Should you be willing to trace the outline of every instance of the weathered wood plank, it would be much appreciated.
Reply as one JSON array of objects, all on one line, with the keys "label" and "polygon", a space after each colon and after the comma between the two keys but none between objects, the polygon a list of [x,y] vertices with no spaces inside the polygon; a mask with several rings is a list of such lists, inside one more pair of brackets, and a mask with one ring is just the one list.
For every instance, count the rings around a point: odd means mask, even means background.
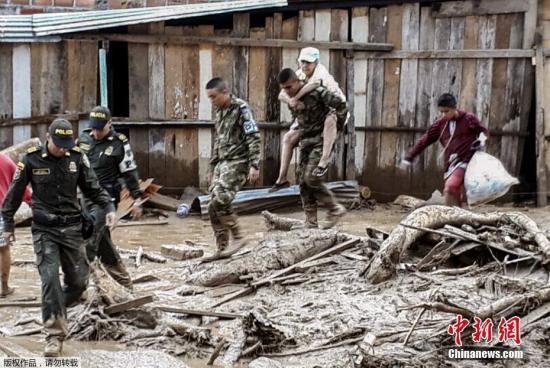
[{"label": "weathered wood plank", "polygon": [[546,161],[546,144],[544,134],[545,125],[544,120],[544,84],[545,80],[544,73],[544,58],[542,48],[538,48],[536,51],[536,113],[536,147],[537,161],[536,165],[537,183],[537,206],[542,207],[547,205],[548,197],[546,192],[547,188],[547,169],[545,159]]},{"label": "weathered wood plank", "polygon": [[[249,90],[249,104],[257,121],[266,121],[266,101],[267,71],[268,64],[267,61],[267,50],[264,48],[252,48],[249,53],[249,68],[248,72]],[[265,38],[266,33],[265,28],[254,28],[250,30],[250,38]]]},{"label": "weathered wood plank", "polygon": [[[354,109],[353,113],[354,117],[354,123],[355,127],[362,127],[366,126],[367,93],[367,78],[368,60],[356,60],[354,57],[354,82],[353,89]],[[366,7],[357,7],[352,9],[351,33],[353,42],[368,42],[369,37],[369,9]],[[365,142],[365,132],[361,131],[355,131],[355,156],[356,178],[361,178],[364,168]]]},{"label": "weathered wood plank", "polygon": [[443,2],[433,5],[434,11],[434,17],[438,18],[447,17],[460,17],[474,15],[504,14],[507,13],[520,13],[528,11],[529,7],[527,2],[523,0],[509,0],[505,1],[499,0],[470,0],[466,1],[461,1]]},{"label": "weathered wood plank", "polygon": [[[492,71],[492,85],[490,101],[490,129],[502,129],[504,122],[506,110],[504,107],[506,98],[506,82],[508,60],[504,59],[493,60]],[[509,47],[511,26],[513,15],[507,14],[497,15],[495,35],[495,43],[494,48],[499,49]],[[490,139],[487,146],[489,152],[502,159],[501,154],[501,141],[498,139]],[[505,147],[503,151],[509,150],[511,147]]]},{"label": "weathered wood plank", "polygon": [[[175,188],[182,188],[188,186],[192,186],[196,187],[199,183],[198,172],[198,131],[194,128],[184,128],[179,127],[175,128],[166,128],[165,133],[165,168],[167,172],[165,186]],[[179,175],[175,173],[186,173],[186,175]]]},{"label": "weathered wood plank", "polygon": [[[432,84],[436,82],[433,78],[434,61],[430,60],[419,60],[418,67],[416,119],[415,127],[426,129],[431,123],[431,108],[435,102]],[[420,30],[419,49],[424,50],[430,50],[434,48],[435,36],[435,19],[431,14],[431,7],[422,7],[420,11]],[[428,154],[424,154],[412,168],[413,172],[412,175],[416,176],[412,183],[412,190],[420,192],[421,189],[435,187],[434,175],[421,175],[425,172],[428,162]],[[422,134],[414,134],[414,143],[418,140]]]},{"label": "weathered wood plank", "polygon": [[[182,50],[183,83],[182,97],[183,103],[183,115],[188,119],[197,119],[199,112],[199,102],[200,88],[199,83],[200,81],[199,48],[195,46],[185,46]],[[201,31],[196,27],[184,27],[183,30],[184,34],[197,34]]]},{"label": "weathered wood plank", "polygon": [[[225,80],[231,88],[233,88],[234,82],[233,76],[234,56],[233,48],[225,46],[217,46],[214,48],[213,69],[213,77],[219,77]],[[231,30],[225,29],[215,29],[214,32],[216,36],[228,36],[231,34]]]},{"label": "weathered wood plank", "polygon": [[[184,46],[178,45],[166,45],[164,48],[164,69],[165,75],[164,82],[165,104],[165,119],[184,119],[188,113],[183,101],[184,97],[184,79],[183,75],[184,71],[183,65],[184,53]],[[165,34],[178,35],[184,35],[183,27],[179,26],[173,27],[164,27]]]},{"label": "weathered wood plank", "polygon": [[[465,19],[462,16],[457,18],[451,18],[451,26],[450,49],[455,50],[460,50],[464,48]],[[460,96],[462,76],[462,60],[456,59],[449,61],[449,68],[450,88],[449,92],[456,96],[457,100],[460,100]]]},{"label": "weathered wood plank", "polygon": [[[523,86],[526,60],[516,60],[510,59],[508,61],[506,81],[506,96],[504,105],[506,106],[504,120],[502,127],[503,131],[510,131],[519,132],[522,128],[521,122]],[[520,150],[521,142],[525,140],[518,137],[503,136],[501,139],[501,145],[508,148],[501,151],[501,157],[506,167],[512,175],[517,176],[520,174],[520,168],[523,156],[523,149]],[[521,47],[523,40],[524,17],[521,13],[512,15],[509,45],[511,47]]]},{"label": "weathered wood plank", "polygon": [[[467,111],[474,111],[476,96],[476,68],[477,60],[463,60],[462,77],[460,97],[460,106]],[[479,26],[479,17],[475,16],[469,16],[465,18],[464,48],[467,49],[478,48]]]},{"label": "weathered wood plank", "polygon": [[[247,47],[233,47],[234,54],[233,75],[234,82],[233,87],[233,93],[245,100],[248,100],[248,80],[249,58],[249,51]],[[233,15],[233,27],[232,36],[238,38],[248,38],[250,34],[250,13],[237,13]]]},{"label": "weathered wood plank", "polygon": [[137,127],[131,127],[129,131],[129,139],[134,155],[135,160],[138,167],[138,171],[140,178],[149,178],[149,134],[147,128]]},{"label": "weathered wood plank", "polygon": [[166,148],[165,135],[165,128],[148,129],[149,153],[149,175],[147,176],[154,178],[156,183],[160,185],[165,185],[167,176],[168,174],[172,175],[172,173],[167,173],[165,158]]},{"label": "weathered wood plank", "polygon": [[[0,44],[0,65],[3,65],[0,69],[0,119],[4,119],[11,118],[13,114],[12,104],[13,100],[12,87],[12,44]],[[0,143],[4,142],[0,137]]]},{"label": "weathered wood plank", "polygon": [[10,127],[0,127],[0,150],[4,149],[13,145],[13,127],[9,126]]},{"label": "weathered wood plank", "polygon": [[[490,114],[491,90],[493,60],[487,59],[489,60],[478,60],[476,77],[477,81],[476,104],[475,113],[486,126],[491,127]],[[480,19],[480,30],[479,43],[478,47],[484,49],[489,49],[494,48],[495,42],[496,20],[496,16],[486,16],[481,18]]]},{"label": "weathered wood plank", "polygon": [[[331,20],[332,22],[331,10],[322,9],[324,10],[315,10],[315,41],[330,41],[331,29]],[[320,57],[320,62],[330,71],[330,54],[326,52],[321,52]]]},{"label": "weathered wood plank", "polygon": [[80,89],[79,102],[79,112],[88,112],[98,104],[98,97],[97,93],[98,89],[98,70],[99,66],[98,55],[98,44],[95,42],[81,42],[79,46],[80,83],[78,87]]},{"label": "weathered wood plank", "polygon": [[[400,84],[399,89],[398,125],[403,126],[414,127],[416,118],[416,100],[418,73],[418,60],[403,60],[401,64]],[[420,8],[419,4],[403,4],[402,27],[402,49],[407,50],[417,50],[419,47],[420,35]],[[399,160],[403,154],[411,148],[414,142],[414,134],[409,134],[405,133],[398,136],[397,145],[398,154],[395,160]],[[396,168],[396,172],[402,180],[402,184],[409,183],[408,190],[410,193],[411,171],[407,169]]]},{"label": "weathered wood plank", "polygon": [[[387,52],[359,52],[357,59],[418,59],[504,59],[518,58],[523,59],[534,57],[534,51],[529,49],[477,49],[475,44],[472,49],[440,50],[398,50]],[[460,23],[455,23],[455,28],[460,26]],[[455,40],[460,42],[460,38],[456,36]],[[472,17],[478,20],[479,17]],[[457,18],[459,22],[462,20]]]},{"label": "weathered wood plank", "polygon": [[[269,48],[267,51],[268,64],[267,69],[268,78],[267,82],[266,111],[266,120],[269,121],[280,122],[280,111],[278,99],[279,90],[279,86],[277,82],[277,73],[281,70],[282,54],[282,49]],[[275,38],[282,38],[282,13],[276,13],[271,17],[266,17],[266,37]],[[298,17],[292,17],[293,21],[297,28]]]},{"label": "weathered wood plank", "polygon": [[[367,95],[366,120],[366,126],[382,126],[383,97],[384,93],[384,60],[373,60],[368,63]],[[363,182],[373,188],[383,183],[377,179],[376,171],[378,167],[378,160],[381,138],[381,133],[378,132],[366,133],[365,144],[365,150],[363,176]],[[387,21],[386,23],[387,8],[369,8],[369,42],[386,42]]]},{"label": "weathered wood plank", "polygon": [[[324,20],[330,21],[328,29],[329,33],[329,40],[334,41],[347,41],[349,22],[348,11],[341,9],[333,9],[326,14],[320,15],[318,10],[316,13],[316,37],[324,37],[324,34],[319,34],[317,30],[321,27],[325,27]],[[340,134],[335,143],[328,172],[328,180],[341,180],[345,179],[346,165],[345,155],[346,147],[344,134]],[[345,95],[347,91],[346,84],[346,61],[342,51],[330,51],[328,56],[329,64],[327,67],[338,83]],[[321,55],[321,60],[324,58]]]},{"label": "weathered wood plank", "polygon": [[63,63],[62,46],[58,43],[44,43],[40,44],[36,43],[31,45],[31,59],[32,71],[31,82],[32,104],[32,115],[35,116],[55,114],[61,113],[63,94],[62,82],[61,80],[63,73]]},{"label": "weathered wood plank", "polygon": [[64,42],[65,56],[65,74],[64,103],[65,109],[69,112],[80,112],[80,91],[79,93],[80,87],[80,64],[79,41],[69,40]]},{"label": "weathered wood plank", "polygon": [[12,79],[13,107],[13,118],[21,118],[30,117],[32,114],[31,109],[32,105],[31,86],[31,52],[29,44],[19,44],[13,47],[12,60],[12,65],[13,75],[17,77]]},{"label": "weathered wood plank", "polygon": [[[164,45],[150,44],[148,50],[149,89],[149,116],[154,119],[165,119],[165,49]],[[159,22],[149,24],[149,32],[152,34],[164,34],[164,22]]]},{"label": "weathered wood plank", "polygon": [[[399,97],[399,89],[401,69],[401,60],[386,60],[384,67],[384,83],[383,106],[382,122],[384,126],[398,126]],[[382,133],[378,163],[380,171],[379,179],[386,182],[388,191],[395,192],[396,184],[396,159],[399,154],[397,144],[399,134],[391,132]],[[401,49],[402,41],[402,16],[403,10],[402,6],[392,5],[387,7],[387,41],[394,44],[395,49]]]},{"label": "weathered wood plank", "polygon": [[[148,45],[128,43],[128,71],[129,93],[129,117],[137,119],[144,119],[149,117],[149,78],[148,55]],[[147,33],[147,25],[135,25],[127,27],[130,34],[135,33]]]},{"label": "weathered wood plank", "polygon": [[[199,119],[209,120],[212,119],[212,105],[207,95],[205,86],[210,79],[212,79],[213,67],[212,59],[213,47],[207,44],[201,44],[199,52],[199,77],[200,81],[199,86],[200,91],[199,104]],[[208,180],[209,162],[211,157],[212,147],[212,128],[208,127],[198,128],[198,164],[199,186],[202,190],[208,190]],[[214,26],[199,26],[199,35],[206,36],[214,34]]]}]

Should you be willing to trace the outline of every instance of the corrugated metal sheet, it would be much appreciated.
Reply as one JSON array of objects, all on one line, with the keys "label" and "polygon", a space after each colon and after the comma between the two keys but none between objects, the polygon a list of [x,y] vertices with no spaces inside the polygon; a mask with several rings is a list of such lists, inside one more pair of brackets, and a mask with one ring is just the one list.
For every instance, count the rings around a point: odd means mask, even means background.
[{"label": "corrugated metal sheet", "polygon": [[14,15],[0,16],[0,42],[10,42],[37,41],[37,37],[50,36],[131,25],[187,18],[192,18],[216,14],[255,10],[265,8],[280,7],[288,5],[286,0],[239,0],[235,1],[194,4],[175,6],[94,11],[84,12],[23,15]]},{"label": "corrugated metal sheet", "polygon": [[[297,184],[273,193],[268,192],[269,188],[263,189],[257,189],[238,191],[232,204],[235,213],[244,214],[255,213],[263,211],[295,206],[300,204],[300,190]],[[338,201],[343,204],[350,204],[360,200],[360,196],[357,181],[338,181],[334,182],[326,183],[327,187],[331,190]],[[195,198],[191,206],[192,211],[199,212],[203,218],[208,218],[208,207],[210,200],[210,195],[203,195]]]}]

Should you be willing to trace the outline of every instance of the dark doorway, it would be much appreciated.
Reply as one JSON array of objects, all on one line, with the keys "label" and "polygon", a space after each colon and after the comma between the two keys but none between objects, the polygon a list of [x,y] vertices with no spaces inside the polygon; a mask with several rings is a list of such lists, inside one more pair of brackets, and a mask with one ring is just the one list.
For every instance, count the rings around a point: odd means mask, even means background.
[{"label": "dark doorway", "polygon": [[107,57],[108,98],[110,110],[113,116],[118,117],[129,117],[129,101],[128,78],[128,47],[126,42],[110,42]]}]

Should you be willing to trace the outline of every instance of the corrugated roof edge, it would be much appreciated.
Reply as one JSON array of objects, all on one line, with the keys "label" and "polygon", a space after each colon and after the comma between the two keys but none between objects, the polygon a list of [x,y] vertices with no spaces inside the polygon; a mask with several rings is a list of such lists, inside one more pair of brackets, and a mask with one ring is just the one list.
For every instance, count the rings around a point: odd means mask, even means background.
[{"label": "corrugated roof edge", "polygon": [[14,15],[0,16],[0,42],[34,42],[39,41],[51,42],[57,39],[50,37],[46,40],[43,36],[53,36],[68,33],[75,33],[84,31],[117,27],[177,19],[200,17],[207,15],[247,11],[266,8],[281,7],[288,5],[287,0],[238,0],[229,2],[194,4],[165,7],[109,10],[68,13],[25,15]]}]

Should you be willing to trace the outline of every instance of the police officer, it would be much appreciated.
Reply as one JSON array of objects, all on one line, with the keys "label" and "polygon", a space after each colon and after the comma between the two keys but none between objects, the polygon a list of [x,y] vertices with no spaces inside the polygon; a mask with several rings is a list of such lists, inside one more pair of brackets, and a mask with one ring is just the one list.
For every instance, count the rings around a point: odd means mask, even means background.
[{"label": "police officer", "polygon": [[[317,207],[318,203],[324,204],[329,210],[327,228],[334,226],[337,222],[346,212],[344,207],[337,203],[332,193],[326,186],[323,179],[326,173],[326,168],[319,165],[323,151],[323,133],[326,117],[334,111],[337,119],[337,125],[341,130],[346,120],[348,111],[346,103],[341,97],[322,86],[321,86],[299,98],[303,105],[303,109],[289,108],[298,123],[302,132],[300,139],[300,154],[299,173],[300,193],[306,218],[305,226],[314,228],[318,227],[317,216]],[[278,81],[282,89],[291,97],[295,97],[305,84],[300,80],[292,69],[286,68],[281,71],[278,76]]]},{"label": "police officer", "polygon": [[228,247],[230,232],[235,242],[235,248],[243,247],[244,243],[238,222],[231,205],[236,194],[248,179],[253,184],[257,182],[259,177],[260,143],[260,137],[258,127],[246,102],[230,94],[226,82],[220,78],[214,78],[206,84],[207,95],[216,109],[216,121],[215,125],[216,135],[213,156],[210,162],[210,172],[209,176],[211,197],[209,208],[209,214],[216,241],[217,255]]},{"label": "police officer", "polygon": [[[83,131],[78,138],[78,146],[88,157],[101,185],[110,195],[116,206],[120,199],[121,186],[118,178],[122,179],[135,201],[131,211],[132,218],[140,218],[142,211],[139,201],[142,194],[139,187],[139,178],[134,156],[126,136],[115,131],[112,127],[111,115],[108,108],[101,106],[97,106],[89,113],[90,128]],[[87,243],[87,254],[90,262],[98,257],[109,274],[122,285],[128,288],[132,289],[132,280],[121,259],[116,247],[113,243],[109,229],[105,226],[103,209],[85,198],[83,207],[94,220],[94,233]]]},{"label": "police officer", "polygon": [[[31,148],[18,164],[18,169],[3,204],[2,213],[4,224],[4,236],[7,242],[14,242],[14,215],[21,203],[26,186],[29,182],[33,188],[32,201],[33,220],[32,232],[36,261],[41,278],[42,294],[42,312],[43,324],[46,335],[45,356],[57,356],[61,353],[63,340],[67,332],[66,307],[78,301],[87,284],[89,272],[88,262],[85,258],[82,233],[81,209],[77,197],[77,187],[92,201],[105,209],[107,226],[113,226],[115,222],[114,207],[109,196],[100,186],[87,158],[74,143],[72,126],[68,120],[57,119],[48,127],[46,145]],[[60,264],[64,274],[64,285],[62,289],[59,277],[59,268]]]}]

